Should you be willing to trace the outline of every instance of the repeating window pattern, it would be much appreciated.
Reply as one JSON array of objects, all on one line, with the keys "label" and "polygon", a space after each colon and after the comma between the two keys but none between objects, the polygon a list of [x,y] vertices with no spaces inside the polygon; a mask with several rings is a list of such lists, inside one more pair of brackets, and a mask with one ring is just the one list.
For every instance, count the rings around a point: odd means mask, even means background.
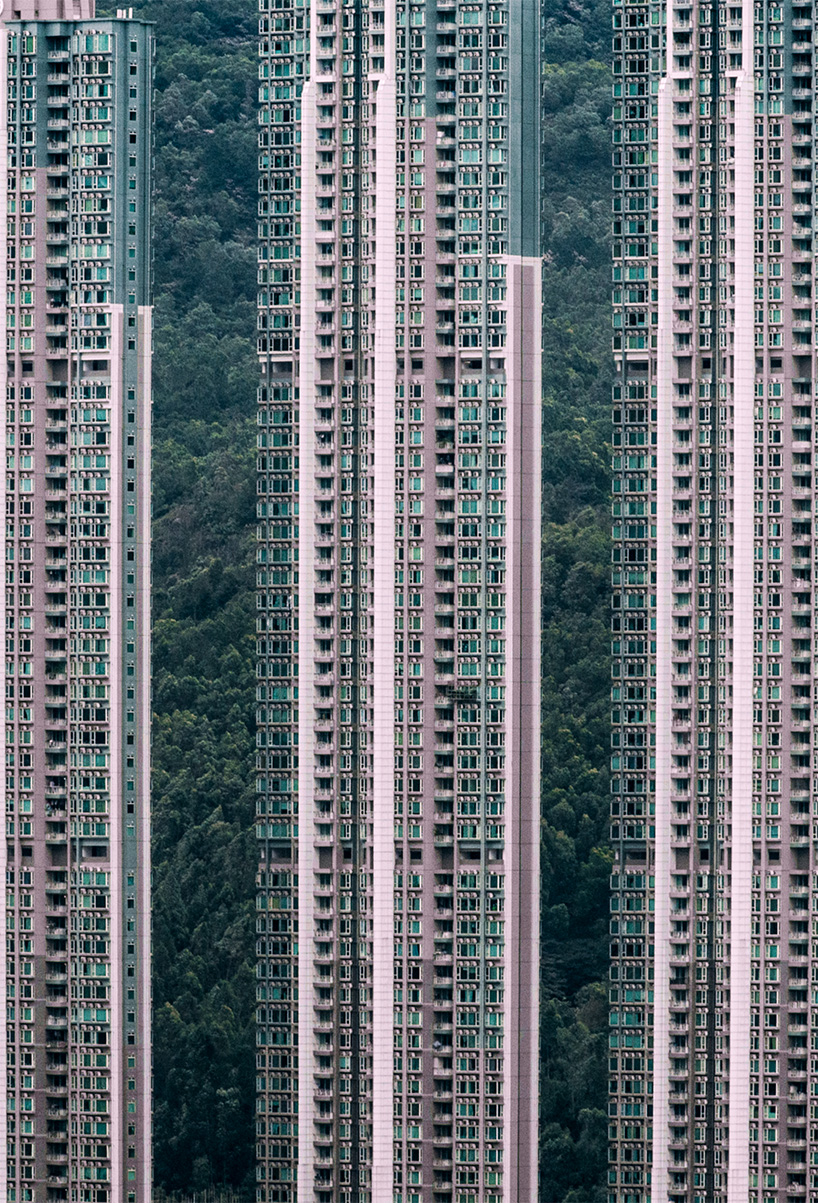
[{"label": "repeating window pattern", "polygon": [[143,1203],[150,1194],[149,915],[147,905],[148,612],[146,542],[149,513],[149,403],[144,363],[151,328],[144,315],[150,298],[149,209],[151,39],[143,22],[10,23],[0,31],[6,42],[5,261],[6,524],[5,529],[6,1090],[7,1200]]},{"label": "repeating window pattern", "polygon": [[[514,226],[510,164],[511,48],[523,8],[498,0],[361,0],[312,4],[264,0],[261,5],[259,348],[264,373],[259,414],[259,841],[258,1199],[264,1203],[290,1203],[307,1175],[318,1203],[375,1199],[373,1101],[384,1081],[392,1098],[392,1203],[496,1203],[514,1196],[504,1098],[517,1035],[509,1032],[507,992],[517,982],[507,905],[510,777],[516,750],[510,670],[512,437],[511,348],[509,273],[522,236]],[[374,1061],[375,1007],[373,829],[376,807],[392,810],[390,1004],[393,1054],[388,1065]],[[374,796],[374,759],[383,738],[392,750],[392,797]],[[389,462],[375,461],[375,436],[386,406],[393,431]],[[389,540],[394,576],[375,581],[376,542]],[[373,707],[377,673],[392,678],[392,714]],[[376,526],[376,496],[386,486],[395,503],[388,530]],[[396,195],[386,234],[376,211],[385,190]],[[383,297],[394,289],[394,313],[383,345]],[[389,644],[376,645],[377,618],[389,609]],[[529,82],[536,105],[536,63]]]},{"label": "repeating window pattern", "polygon": [[813,6],[672,4],[614,6],[614,350],[620,373],[614,392],[612,837],[616,851],[611,922],[611,1203],[665,1197],[676,1203],[746,1197],[761,1203],[806,1197],[818,1187],[812,1164],[818,1114],[812,1100],[814,1008],[812,927],[815,898],[813,807],[813,385]]}]

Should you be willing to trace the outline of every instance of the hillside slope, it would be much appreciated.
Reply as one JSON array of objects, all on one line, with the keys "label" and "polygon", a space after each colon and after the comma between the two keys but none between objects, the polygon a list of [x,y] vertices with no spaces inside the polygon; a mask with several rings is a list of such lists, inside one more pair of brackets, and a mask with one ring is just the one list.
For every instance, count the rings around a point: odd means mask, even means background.
[{"label": "hillside slope", "polygon": [[[248,0],[169,0],[135,4],[135,10],[157,23],[156,172],[156,302],[154,476],[154,841],[155,1179],[167,1191],[232,1188],[254,1197],[253,727],[256,127],[256,9]],[[543,988],[542,1203],[593,1203],[605,1194],[605,973],[607,905],[608,519],[609,328],[609,16],[607,3],[545,0],[545,233],[546,238],[544,463]]]}]

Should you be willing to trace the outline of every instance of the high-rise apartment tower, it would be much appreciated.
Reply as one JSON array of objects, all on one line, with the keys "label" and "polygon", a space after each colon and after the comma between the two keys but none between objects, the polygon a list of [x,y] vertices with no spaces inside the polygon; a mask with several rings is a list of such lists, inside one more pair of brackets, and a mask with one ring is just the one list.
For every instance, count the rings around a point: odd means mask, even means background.
[{"label": "high-rise apartment tower", "polygon": [[261,0],[259,348],[264,372],[259,419],[258,599],[259,713],[258,1200],[268,1203],[526,1203],[536,1198],[538,903],[540,309],[538,145],[538,2],[526,0]]},{"label": "high-rise apartment tower", "polygon": [[813,764],[818,737],[815,563],[816,559],[814,218],[816,191],[814,6],[808,3],[614,2],[614,348],[619,371],[614,398],[614,664],[612,996],[610,1203],[793,1203],[818,1193],[818,775]]},{"label": "high-rise apartment tower", "polygon": [[92,0],[7,0],[0,19],[0,142],[3,150],[2,221],[3,321],[6,349],[0,360],[4,391],[6,459],[3,616],[6,642],[4,736],[6,837],[0,843],[5,882],[2,906],[7,949],[0,973],[6,1010],[0,1057],[5,1096],[0,1113],[0,1196],[11,1203],[146,1203],[150,1196],[149,636],[150,276],[150,111],[152,40],[147,24],[121,13],[118,19],[95,19]]}]

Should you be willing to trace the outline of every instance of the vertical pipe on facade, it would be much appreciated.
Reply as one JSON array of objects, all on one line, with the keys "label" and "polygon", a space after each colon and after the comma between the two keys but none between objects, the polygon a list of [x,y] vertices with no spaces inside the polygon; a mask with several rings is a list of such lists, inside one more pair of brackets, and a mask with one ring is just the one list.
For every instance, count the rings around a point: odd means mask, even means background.
[{"label": "vertical pipe on facade", "polygon": [[[301,94],[301,233],[300,237],[301,315],[297,384],[299,392],[298,415],[299,466],[298,617],[299,654],[298,893],[298,1127],[297,1203],[313,1203],[315,1184],[314,1129],[315,1109],[313,1064],[315,1053],[313,1014],[315,1001],[314,929],[315,813],[314,780],[315,602],[314,531],[315,509],[315,415],[316,231],[316,90],[317,4],[310,8],[309,73]],[[293,372],[293,392],[297,382]]]},{"label": "vertical pipe on facade", "polygon": [[671,667],[672,611],[672,504],[673,315],[672,298],[673,246],[672,188],[673,174],[673,113],[672,80],[666,75],[659,84],[658,105],[658,289],[656,499],[656,704],[654,882],[653,1031],[653,1108],[652,1199],[662,1203],[668,1191],[669,1059],[669,1001],[670,877],[672,808],[670,795],[672,698]]},{"label": "vertical pipe on facade", "polygon": [[[625,353],[627,340],[626,332],[628,327],[629,297],[628,290],[624,288],[624,269],[622,273],[620,344],[617,360],[618,371],[620,382],[620,427],[622,444],[618,458],[620,464],[617,476],[612,483],[615,494],[617,484],[623,499],[627,489],[628,474],[627,461],[624,452],[624,439],[626,406],[628,395],[628,374],[629,362]],[[618,803],[616,831],[617,837],[614,852],[614,867],[618,880],[618,886],[616,892],[618,896],[618,904],[621,910],[623,897],[625,892],[623,882],[628,846],[628,842],[625,838],[625,828],[622,811],[622,797],[621,792]],[[616,712],[619,716],[616,732],[612,735],[611,748],[618,746],[613,742],[618,736],[619,742],[618,747],[623,750],[626,745],[627,733],[624,707],[620,706]],[[645,983],[644,990],[642,1038],[646,1046],[648,1041],[647,1020],[648,1001],[647,996],[647,961],[645,957]],[[624,598],[624,591],[620,584],[617,599],[620,606],[620,628],[619,632],[620,640],[624,644],[623,637],[625,633],[625,620],[622,605]],[[621,982],[622,965],[623,957],[620,943],[616,969],[618,983]],[[625,178],[626,158],[624,149],[621,154],[622,161],[619,165],[623,185]],[[644,837],[647,845],[649,814],[645,813],[643,817],[643,825]],[[624,116],[614,125],[624,137],[625,124]],[[646,877],[644,892],[646,897],[650,894]],[[645,798],[645,806],[649,807],[649,795],[646,791]],[[645,726],[645,742],[648,742],[647,726]],[[623,56],[620,51],[619,61],[621,68]],[[622,193],[623,198],[621,202],[624,212],[624,187]],[[620,515],[620,522],[624,521],[624,511]],[[643,754],[647,759],[648,751],[646,746]],[[647,648],[647,629],[644,633]],[[621,1119],[618,1113],[618,1102],[617,1105],[617,1120]],[[614,0],[615,4],[620,4],[622,0]],[[617,1082],[617,1090],[621,1088],[621,1083]],[[621,787],[621,778],[617,783]],[[622,1062],[618,1060],[618,1068]],[[624,540],[622,546],[624,550]]]},{"label": "vertical pipe on facade", "polygon": [[[352,349],[354,368],[351,403],[352,419],[351,459],[353,470],[350,519],[352,528],[351,557],[352,600],[350,641],[352,653],[350,699],[352,715],[350,757],[351,898],[350,985],[350,1185],[353,1198],[360,1190],[361,1150],[361,1121],[360,1112],[362,1079],[360,982],[361,962],[361,903],[365,893],[361,886],[361,864],[365,862],[368,843],[365,825],[361,823],[361,764],[360,760],[361,728],[368,725],[361,717],[361,664],[368,662],[368,637],[362,639],[361,554],[362,453],[361,448],[363,358],[361,352],[361,251],[362,89],[363,63],[360,6],[355,6],[350,18],[354,74],[352,78],[355,144],[352,176],[354,216],[351,290],[353,299],[354,345]],[[343,307],[337,304],[340,374],[343,382],[346,357],[343,345]],[[340,397],[336,398],[336,412],[341,418],[339,443],[343,446],[343,383]],[[336,179],[343,183],[343,149]],[[335,1015],[340,1019],[340,1001],[337,994]],[[340,629],[335,647],[340,655]],[[341,299],[343,286],[342,279],[336,298]]]},{"label": "vertical pipe on facade", "polygon": [[[480,640],[480,778],[480,929],[479,1026],[480,1058],[480,1115],[485,1120],[487,1057],[486,1007],[486,944],[488,928],[487,893],[488,851],[486,834],[487,814],[487,725],[486,710],[488,699],[487,676],[487,637],[488,509],[488,385],[489,363],[488,280],[489,259],[488,250],[489,221],[488,192],[489,151],[488,130],[488,91],[489,83],[488,60],[488,25],[483,30],[482,79],[482,177],[481,218],[483,227],[481,272],[482,280],[481,320],[482,340],[481,435],[481,482],[480,609],[483,629]],[[479,1125],[479,1165],[485,1162],[485,1121]],[[483,1197],[484,1184],[481,1179],[479,1199]],[[506,707],[510,702],[507,690]],[[508,710],[505,716],[508,731]]]},{"label": "vertical pipe on facade", "polygon": [[[141,358],[141,370],[137,393],[137,428],[140,445],[138,451],[137,534],[138,538],[137,559],[140,602],[138,673],[141,687],[139,705],[139,782],[136,817],[139,860],[137,878],[139,889],[137,904],[137,945],[141,967],[137,977],[137,1014],[141,1016],[137,1031],[151,1033],[151,954],[150,941],[151,829],[150,806],[151,630],[151,532],[150,487],[152,409],[152,306],[139,307],[139,327]],[[140,1097],[142,1104],[138,1134],[139,1150],[138,1160],[139,1190],[138,1203],[150,1203],[152,1176],[152,1121],[151,1094],[152,1066],[152,1040],[142,1052]]]},{"label": "vertical pipe on facade", "polygon": [[753,863],[752,822],[753,643],[754,467],[754,191],[754,81],[752,65],[754,15],[751,0],[744,0],[742,11],[743,37],[743,69],[737,80],[735,92],[735,272],[733,480],[734,484],[733,529],[732,839],[731,883],[729,1125],[727,1199],[747,1200],[749,1185],[751,910]]},{"label": "vertical pipe on facade", "polygon": [[[110,795],[109,799],[110,879],[109,886],[111,937],[110,951],[111,981],[110,1013],[112,1022],[111,1043],[112,1082],[123,1082],[123,982],[125,971],[123,931],[126,902],[123,867],[124,818],[123,813],[122,707],[123,689],[123,567],[122,563],[123,489],[123,399],[122,395],[123,305],[106,305],[111,324],[109,404],[111,477],[109,529],[111,597],[110,612],[110,671],[112,707],[110,717]],[[114,1198],[122,1198],[122,1165],[125,1148],[122,1102],[118,1100],[111,1105],[112,1194]],[[82,826],[77,818],[77,831]]]},{"label": "vertical pipe on facade", "polygon": [[507,700],[506,751],[506,939],[511,965],[511,980],[506,987],[506,1035],[514,1035],[504,1064],[506,1193],[509,1200],[531,1199],[536,1195],[538,1156],[539,927],[535,899],[539,899],[541,646],[539,637],[541,609],[541,459],[542,403],[541,358],[542,271],[539,218],[539,104],[532,105],[529,89],[540,92],[539,5],[509,6],[509,255],[507,261],[507,427],[508,505],[513,509],[507,520]]},{"label": "vertical pipe on facade", "polygon": [[[758,1086],[759,1098],[763,1098],[769,1082],[775,1079],[776,1074],[768,1074],[768,1058],[759,1058]],[[757,964],[760,983],[765,983],[768,963],[768,945],[766,941],[760,945]],[[761,19],[758,23],[763,31],[763,44],[765,48],[770,45],[771,21],[770,7],[764,6]],[[765,281],[769,277],[770,265],[770,242],[764,239],[759,257],[761,261],[762,277]],[[770,149],[769,139],[770,135],[769,123],[765,120],[761,126],[762,142],[762,162],[769,161]],[[769,62],[765,60],[763,72],[762,92],[764,109],[766,114],[770,91]],[[762,428],[760,433],[764,443],[768,442],[771,433],[769,423],[770,413],[762,401],[761,420]],[[769,629],[771,596],[767,593],[761,596],[762,623],[764,630]],[[763,746],[767,744],[771,732],[769,728],[770,712],[766,708],[762,713],[762,722],[759,726]],[[765,357],[762,361],[761,379],[763,393],[767,393],[770,370],[770,363]],[[766,880],[759,875],[759,901],[760,913],[764,912],[766,904]],[[760,868],[766,868],[767,850],[766,844],[768,833],[765,826],[764,833],[764,842],[759,850],[760,854]],[[765,526],[762,552],[766,561],[770,554],[769,526]],[[761,507],[767,514],[770,499],[768,492],[770,481],[765,478],[764,491],[767,495],[761,499]],[[765,320],[762,336],[766,346],[769,330],[768,323],[769,315],[765,305],[763,316]],[[766,1000],[759,994],[759,1004],[765,1004]],[[754,714],[753,724],[755,736],[756,723]],[[759,1009],[759,1019],[761,1022],[761,1009]],[[755,847],[752,855],[755,862]],[[755,511],[755,489],[753,499]],[[755,55],[755,44],[752,53]],[[755,275],[752,284],[755,286]],[[764,987],[760,984],[759,991]],[[742,24],[744,28],[744,18]]]},{"label": "vertical pipe on facade", "polygon": [[[539,258],[509,256],[507,369],[509,381],[506,455],[509,474],[509,505],[506,573],[514,588],[507,611],[506,634],[508,677],[507,689],[506,760],[507,767],[506,820],[505,930],[511,965],[505,984],[505,1032],[510,1036],[504,1068],[504,1165],[506,1197],[513,1201],[532,1198],[536,1189],[538,1153],[537,1040],[539,1016],[539,986],[538,923],[532,922],[528,946],[522,943],[533,900],[538,898],[540,821],[539,802],[539,641],[532,645],[525,641],[532,622],[538,623],[540,610],[540,565],[531,566],[531,588],[526,590],[526,560],[530,563],[532,546],[539,547],[540,511],[531,506],[531,491],[539,495],[541,446],[526,442],[531,429],[539,435],[540,389],[539,361],[541,270]],[[525,271],[531,273],[533,289],[527,287]],[[536,410],[534,421],[529,421],[528,409]],[[532,755],[532,763],[523,762],[523,754]],[[533,1050],[525,1043],[532,1038]]]},{"label": "vertical pipe on facade", "polygon": [[375,293],[374,380],[371,403],[374,415],[373,585],[375,601],[372,629],[373,664],[372,925],[372,1080],[373,1084],[372,1145],[372,1203],[390,1199],[393,1192],[393,1092],[394,826],[393,822],[394,698],[395,430],[395,382],[396,378],[395,315],[396,166],[397,159],[396,22],[395,4],[390,0],[385,3],[384,72],[376,81]]},{"label": "vertical pipe on facade", "polygon": [[[721,549],[727,545],[721,533],[722,487],[720,460],[723,428],[721,398],[725,361],[721,346],[721,315],[719,275],[722,261],[719,233],[723,199],[718,176],[722,138],[720,115],[722,88],[719,48],[721,14],[723,10],[720,0],[712,0],[709,32],[715,67],[710,79],[711,116],[708,146],[712,173],[710,254],[705,257],[710,303],[710,404],[711,488],[710,512],[708,617],[711,637],[718,641],[722,612],[719,572]],[[715,1191],[716,1169],[716,1055],[717,1032],[716,1003],[718,984],[715,937],[719,902],[719,872],[724,845],[717,820],[718,788],[716,776],[719,734],[721,728],[718,689],[719,661],[716,657],[715,677],[708,686],[708,721],[706,725],[711,763],[708,794],[707,841],[708,860],[703,912],[705,925],[703,978],[706,990],[704,1046],[704,1106],[705,1110],[704,1189],[711,1197]],[[690,1058],[688,1088],[695,1090],[695,1062]],[[698,907],[699,886],[693,892]],[[698,788],[694,799],[698,810]]]},{"label": "vertical pipe on facade", "polygon": [[[67,414],[68,446],[80,444],[79,429],[71,429],[75,422],[74,412],[79,410],[79,386],[82,374],[78,312],[80,292],[70,288],[70,274],[66,284],[68,299],[67,334],[68,349],[67,360],[67,385],[68,405]],[[67,882],[69,909],[71,902],[71,877],[80,864],[80,824],[78,820],[72,835],[69,799],[67,855]],[[78,135],[75,105],[69,108],[70,137],[73,144]],[[69,1144],[69,1159],[73,1162],[70,1173],[79,1176],[79,1150]],[[112,947],[114,930],[120,917],[114,915],[112,881],[113,871],[109,878],[109,906],[112,917]],[[68,176],[69,206],[72,212],[76,193],[75,174],[71,172]],[[66,697],[71,699],[73,666],[70,656],[67,660]],[[70,531],[70,493],[71,479],[69,475],[66,502],[66,525]],[[69,1101],[68,1108],[79,1107],[75,1083],[68,1079],[74,1090],[74,1098]],[[79,74],[75,67],[75,60],[72,54],[69,70],[72,90],[74,74]],[[76,1025],[72,1024],[69,1030],[69,1050],[72,1040],[77,1041]],[[115,463],[113,424],[111,424],[111,464]],[[71,591],[67,591],[67,621],[70,626]],[[115,988],[112,980],[111,989],[111,1013],[114,1014]],[[120,646],[119,638],[114,642],[113,630],[111,636],[111,649]],[[77,407],[73,405],[72,391],[77,386]],[[112,1132],[112,1150],[115,1146],[115,1132]],[[76,353],[71,352],[76,341]],[[109,804],[109,817],[113,813]],[[112,608],[111,615],[113,622],[114,612]]]},{"label": "vertical pipe on facade", "polygon": [[[5,157],[8,135],[8,106],[5,101],[8,91],[8,37],[5,24],[0,21],[0,92],[4,99],[0,107],[0,151]],[[0,1197],[7,1197],[7,1109],[4,1105],[0,1109]],[[6,885],[7,863],[7,844],[4,831],[0,837],[0,872],[2,876],[2,895],[0,899],[0,923],[5,932],[7,922]],[[0,390],[3,407],[3,444],[7,447],[6,426],[7,386],[7,357],[4,347],[0,351]],[[0,229],[7,230],[7,180],[0,181]],[[0,1040],[0,1082],[6,1084],[7,1054],[6,1039]],[[0,240],[0,277],[7,279],[7,240],[3,236]],[[0,780],[0,803],[2,807],[2,822],[6,825],[6,777],[5,772]],[[6,999],[6,957],[0,959],[0,998]],[[6,594],[4,586],[0,593],[0,621],[5,632],[6,626]],[[4,516],[0,538],[0,552],[4,564],[6,559],[6,520]],[[0,300],[3,330],[6,328],[6,291],[4,288]],[[5,748],[5,704],[0,717],[0,734]]]}]

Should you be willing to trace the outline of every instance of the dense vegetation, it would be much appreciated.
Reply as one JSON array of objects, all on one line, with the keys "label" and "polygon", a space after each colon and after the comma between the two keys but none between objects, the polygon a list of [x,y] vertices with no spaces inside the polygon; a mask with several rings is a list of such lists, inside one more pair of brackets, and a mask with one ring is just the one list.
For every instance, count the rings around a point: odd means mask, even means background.
[{"label": "dense vegetation", "polygon": [[543,766],[541,1203],[602,1203],[606,1196],[606,974],[609,853],[607,842],[608,797],[609,589],[609,436],[611,381],[609,292],[610,158],[610,20],[608,0],[545,0],[544,76],[545,250],[543,548]]},{"label": "dense vegetation", "polygon": [[254,2],[163,0],[135,5],[136,13],[156,22],[155,400],[154,409],[154,735],[153,748],[155,1183],[168,1190],[201,1191],[211,1186],[244,1188],[246,1200],[253,1199],[254,1011],[254,586],[255,302],[257,28]]},{"label": "dense vegetation", "polygon": [[[253,979],[253,629],[254,413],[255,395],[256,15],[253,0],[137,0],[136,12],[157,22],[154,512],[154,826],[155,1180],[166,1191],[234,1187],[252,1199],[254,1074]],[[605,934],[607,907],[607,714],[609,298],[608,0],[545,0],[546,203],[544,475],[543,982],[542,1203],[596,1203],[605,1196]]]}]

